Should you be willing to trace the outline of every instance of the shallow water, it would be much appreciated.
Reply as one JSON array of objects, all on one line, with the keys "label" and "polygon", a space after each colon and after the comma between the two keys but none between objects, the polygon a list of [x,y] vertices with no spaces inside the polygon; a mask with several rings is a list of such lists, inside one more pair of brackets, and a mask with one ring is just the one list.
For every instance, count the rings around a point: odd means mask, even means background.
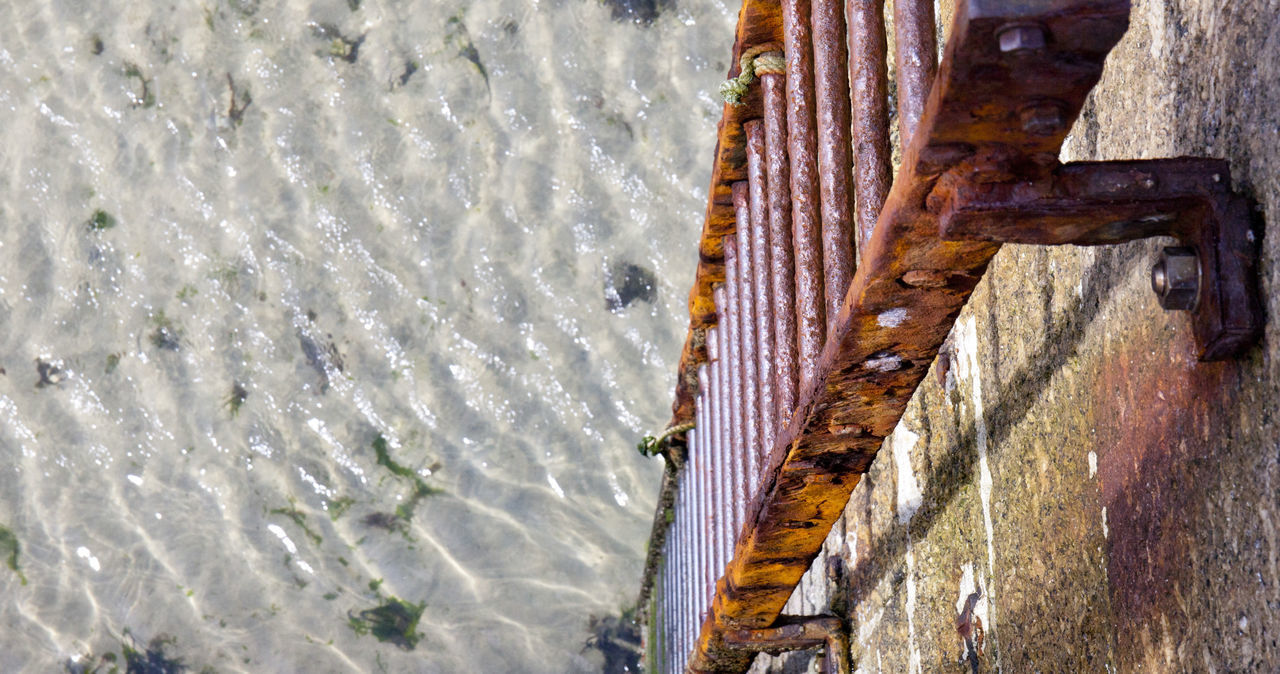
[{"label": "shallow water", "polygon": [[661,464],[636,453],[635,442],[667,422],[720,104],[713,95],[725,69],[737,6],[704,0],[608,6],[591,0],[527,1],[113,3],[51,1],[0,4],[0,338],[0,523],[0,589],[0,671],[87,671],[132,659],[225,671],[599,671],[605,659],[588,644],[593,617],[617,616],[635,596]]}]

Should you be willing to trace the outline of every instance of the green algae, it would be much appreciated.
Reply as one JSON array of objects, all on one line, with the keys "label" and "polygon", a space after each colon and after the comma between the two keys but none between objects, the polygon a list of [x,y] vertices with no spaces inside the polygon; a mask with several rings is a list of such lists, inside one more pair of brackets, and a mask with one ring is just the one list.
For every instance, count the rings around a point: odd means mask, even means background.
[{"label": "green algae", "polygon": [[[179,658],[171,656],[165,651],[178,641],[175,637],[162,635],[156,637],[149,642],[145,648],[139,649],[128,643],[121,643],[122,652],[126,671],[130,674],[177,674],[187,671],[188,667]],[[125,634],[132,639],[127,628]]]},{"label": "green algae", "polygon": [[249,394],[248,390],[240,382],[234,382],[231,391],[224,400],[223,406],[229,409],[230,414],[232,418],[236,417]]},{"label": "green algae", "polygon": [[442,489],[429,485],[413,470],[397,462],[390,457],[388,444],[384,436],[379,434],[372,443],[378,465],[383,466],[394,475],[413,481],[414,488],[408,500],[397,507],[396,512],[396,517],[405,521],[410,520],[419,502],[423,499],[431,496],[446,493]]},{"label": "green algae", "polygon": [[126,61],[124,73],[125,77],[138,80],[142,91],[135,93],[130,92],[133,99],[133,107],[150,108],[156,105],[156,99],[151,87],[152,83],[152,79],[145,77],[140,68],[135,64]]},{"label": "green algae", "polygon": [[491,90],[488,73],[486,68],[463,20],[461,12],[452,17],[446,22],[445,46],[457,49],[457,56],[462,57],[473,65],[482,77],[487,90]]},{"label": "green algae", "polygon": [[337,521],[355,502],[354,498],[345,496],[329,501],[329,514],[332,521]]},{"label": "green algae", "polygon": [[306,524],[306,515],[296,508],[296,502],[290,497],[288,507],[271,509],[269,513],[275,515],[283,515],[293,521],[315,545],[319,545],[323,542],[323,538]]},{"label": "green algae", "polygon": [[422,636],[416,630],[427,603],[414,604],[396,597],[390,597],[386,602],[375,608],[362,610],[358,613],[348,613],[348,624],[357,635],[372,635],[381,642],[393,644],[406,651],[414,649]]},{"label": "green algae", "polygon": [[0,556],[6,557],[6,563],[9,568],[18,575],[22,585],[27,585],[28,582],[19,565],[18,558],[20,551],[20,544],[15,534],[10,529],[0,526]]},{"label": "green algae", "polygon": [[181,347],[182,331],[168,318],[163,310],[159,310],[152,318],[152,322],[155,327],[148,339],[154,347],[160,350],[178,351]]},{"label": "green algae", "polygon": [[89,229],[96,230],[102,230],[111,229],[117,226],[118,222],[116,218],[105,211],[101,209],[96,209],[87,221],[86,224]]}]

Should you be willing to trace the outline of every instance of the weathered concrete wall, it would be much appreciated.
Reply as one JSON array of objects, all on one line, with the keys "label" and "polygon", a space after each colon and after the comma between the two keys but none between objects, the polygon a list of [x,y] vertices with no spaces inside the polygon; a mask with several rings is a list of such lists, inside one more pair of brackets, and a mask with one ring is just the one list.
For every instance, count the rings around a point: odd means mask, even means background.
[{"label": "weathered concrete wall", "polygon": [[[1065,148],[1064,160],[1147,158],[1195,155],[1229,158],[1236,190],[1255,198],[1269,221],[1260,267],[1268,321],[1263,343],[1238,362],[1197,364],[1186,316],[1161,312],[1149,287],[1148,273],[1160,240],[1096,249],[1005,246],[955,326],[949,357],[939,359],[833,532],[825,554],[843,561],[843,577],[829,581],[835,563],[821,558],[789,607],[798,613],[833,609],[851,619],[855,668],[865,672],[963,671],[1280,671],[1280,303],[1280,1],[1135,0],[1130,31],[1109,60],[1107,70]],[[783,661],[761,657],[755,669],[783,669]],[[790,657],[788,670],[810,667],[802,657]],[[961,620],[969,598],[973,620]]]}]

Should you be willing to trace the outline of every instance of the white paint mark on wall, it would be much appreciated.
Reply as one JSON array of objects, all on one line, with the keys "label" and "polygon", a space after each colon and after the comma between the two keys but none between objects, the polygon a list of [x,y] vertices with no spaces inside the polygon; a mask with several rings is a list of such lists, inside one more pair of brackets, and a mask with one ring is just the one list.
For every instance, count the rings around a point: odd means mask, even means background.
[{"label": "white paint mark on wall", "polygon": [[[967,562],[962,568],[962,576],[959,586],[959,594],[956,604],[957,616],[963,615],[969,597],[976,592],[982,592],[972,608],[972,615],[976,616],[984,627],[988,624],[989,618],[988,604],[986,592],[979,587],[975,578],[975,565]],[[962,654],[966,648],[962,637],[960,648]]]},{"label": "white paint mark on wall", "polygon": [[895,308],[878,314],[877,321],[878,325],[884,327],[897,327],[903,323],[908,317],[908,310],[904,308]]},{"label": "white paint mark on wall", "polygon": [[891,441],[894,460],[897,472],[897,516],[899,524],[906,524],[920,507],[922,499],[922,494],[910,463],[910,453],[919,440],[919,436],[900,424],[892,435]]},{"label": "white paint mark on wall", "polygon": [[922,671],[922,663],[921,654],[916,639],[914,620],[914,616],[917,594],[916,577],[914,565],[914,555],[910,538],[908,537],[906,549],[906,561],[907,569],[906,586],[907,590],[906,609],[908,625],[908,636],[909,662],[908,671],[912,674]]},{"label": "white paint mark on wall", "polygon": [[1109,532],[1107,520],[1107,509],[1104,505],[1101,510],[1102,520],[1102,525],[1104,536],[1104,538],[1109,538]]},{"label": "white paint mark on wall", "polygon": [[1094,478],[1097,473],[1097,456],[1095,451],[1089,451],[1087,456],[1089,469],[1089,477]]},{"label": "white paint mark on wall", "polygon": [[956,365],[961,378],[968,382],[971,390],[966,400],[972,404],[979,468],[980,497],[988,551],[987,586],[985,592],[989,615],[984,620],[984,629],[993,645],[997,672],[1002,671],[995,618],[996,582],[994,547],[994,530],[991,512],[991,498],[993,487],[993,480],[988,461],[988,430],[986,426],[978,354],[976,324],[972,316],[966,316],[959,321],[955,342]]}]

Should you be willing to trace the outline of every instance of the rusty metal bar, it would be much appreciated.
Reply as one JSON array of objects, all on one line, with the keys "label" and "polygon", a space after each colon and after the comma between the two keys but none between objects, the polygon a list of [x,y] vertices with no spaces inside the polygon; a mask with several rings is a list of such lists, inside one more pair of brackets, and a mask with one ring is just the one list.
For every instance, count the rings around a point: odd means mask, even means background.
[{"label": "rusty metal bar", "polygon": [[[726,349],[725,326],[718,324],[708,333],[714,335],[717,351],[717,358],[711,381],[715,406],[717,434],[715,439],[722,462],[721,490],[726,514],[724,525],[727,536],[727,545],[732,549],[737,533],[733,523],[732,487],[733,483],[732,458],[731,446],[728,439],[729,418],[727,375],[725,353]],[[721,300],[722,293],[716,292],[716,299]]]},{"label": "rusty metal bar", "polygon": [[[785,82],[777,75],[764,75],[762,81],[764,116],[767,200],[769,213],[768,236],[774,343],[773,348],[775,409],[773,419],[775,429],[780,429],[790,417],[795,407],[797,383],[794,260],[791,231],[790,169],[787,154],[787,136]],[[768,436],[771,442],[777,431]]]},{"label": "rusty metal bar", "polygon": [[897,92],[899,136],[902,147],[906,147],[917,126],[925,107],[931,85],[936,73],[937,40],[935,27],[934,0],[894,0],[895,57]]},{"label": "rusty metal bar", "polygon": [[658,590],[655,594],[660,602],[656,613],[658,622],[654,631],[658,639],[654,649],[660,659],[660,667],[669,672],[671,668],[670,646],[671,624],[670,620],[671,610],[672,592],[670,587],[671,567],[671,539],[669,534],[663,539],[661,563],[661,571],[658,581],[659,585]]},{"label": "rusty metal bar", "polygon": [[691,577],[694,588],[694,623],[701,623],[697,616],[703,613],[704,589],[707,585],[707,577],[709,573],[703,542],[707,533],[707,501],[703,500],[707,492],[705,478],[705,464],[704,459],[695,454],[690,463],[692,482],[692,495],[690,507],[694,513],[694,525],[689,529],[692,534],[690,545],[694,561]]},{"label": "rusty metal bar", "polygon": [[853,219],[853,196],[850,191],[851,176],[850,101],[847,42],[843,0],[812,0],[812,15],[815,89],[818,137],[818,170],[820,182],[822,233],[822,252],[824,275],[826,329],[830,331],[853,274],[854,262],[853,245],[855,234]]},{"label": "rusty metal bar", "polygon": [[[1128,0],[959,0],[947,53],[918,127],[903,155],[902,168],[869,239],[860,252],[859,265],[820,358],[812,386],[802,386],[795,416],[774,441],[759,497],[752,503],[735,552],[719,584],[710,615],[701,625],[690,671],[742,671],[750,661],[725,640],[732,630],[771,628],[846,504],[849,494],[900,417],[960,310],[1000,245],[987,242],[944,242],[939,236],[939,217],[960,188],[993,183],[1034,184],[1047,178],[1072,121],[1100,75],[1104,58],[1127,29]],[[1006,47],[1000,33],[1028,23],[1037,26],[1048,36],[1035,53]],[[876,35],[864,18],[853,21],[856,33]],[[797,56],[788,44],[788,69]],[[784,2],[784,34],[795,27],[788,24]],[[793,194],[797,183],[793,156]]]},{"label": "rusty metal bar", "polygon": [[[1059,166],[1039,180],[1013,183],[957,184],[940,210],[939,231],[943,239],[955,241],[989,241],[1052,245],[1107,245],[1155,236],[1177,237],[1180,246],[1165,248],[1152,274],[1152,284],[1164,309],[1188,310],[1200,360],[1221,360],[1237,356],[1259,339],[1263,325],[1261,304],[1255,284],[1258,233],[1253,231],[1252,207],[1247,199],[1231,191],[1230,166],[1223,159],[1185,158],[1075,163]],[[1185,273],[1175,279],[1169,264],[1181,265]]]},{"label": "rusty metal bar", "polygon": [[798,390],[806,390],[815,373],[816,361],[825,339],[826,326],[823,297],[822,227],[819,212],[819,185],[816,160],[817,144],[814,115],[813,66],[809,0],[782,0],[781,5],[786,61],[787,116],[792,206],[792,226],[795,262],[796,334],[798,357]]},{"label": "rusty metal bar", "polygon": [[734,248],[738,271],[738,318],[740,322],[739,333],[742,339],[740,347],[742,372],[743,412],[744,480],[746,488],[744,492],[748,500],[753,497],[758,483],[759,465],[759,420],[757,366],[759,337],[755,329],[755,313],[753,283],[755,275],[750,247],[751,231],[755,226],[749,185],[747,181],[739,181],[733,185],[733,196],[738,219],[734,240],[726,245]]},{"label": "rusty metal bar", "polygon": [[891,176],[888,105],[887,44],[884,20],[884,0],[848,0],[851,84],[853,105],[854,180],[855,184],[857,233],[857,256],[861,260],[890,188]]},{"label": "rusty metal bar", "polygon": [[[709,453],[714,457],[716,472],[714,481],[716,493],[716,505],[718,514],[716,530],[719,552],[716,568],[717,575],[721,573],[728,560],[724,552],[728,546],[728,531],[726,511],[727,497],[727,457],[723,450],[724,445],[719,439],[718,406],[715,399],[719,389],[715,385],[715,371],[710,367],[704,366],[699,369],[699,384],[704,400],[702,414],[709,431],[704,441]],[[719,357],[714,329],[707,332],[708,357],[714,358]]]},{"label": "rusty metal bar", "polygon": [[725,561],[722,556],[722,532],[721,523],[723,510],[722,487],[720,483],[721,469],[719,458],[710,442],[711,432],[706,408],[707,392],[707,384],[706,365],[698,368],[698,382],[699,392],[695,402],[695,418],[696,428],[700,431],[698,435],[697,450],[707,458],[711,472],[710,487],[712,498],[712,510],[714,517],[711,535],[712,543],[711,565],[715,576],[723,569]]},{"label": "rusty metal bar", "polygon": [[825,647],[822,670],[822,674],[850,674],[848,643],[849,634],[844,623],[840,618],[832,616],[800,617],[783,615],[771,627],[759,629],[741,629],[727,631],[725,637],[726,646],[731,649],[744,651],[748,653],[802,650]]},{"label": "rusty metal bar", "polygon": [[745,446],[743,396],[744,383],[741,346],[743,337],[738,316],[739,303],[737,290],[739,286],[736,250],[727,239],[724,246],[726,277],[724,288],[726,298],[726,319],[729,336],[727,354],[731,422],[728,429],[734,466],[733,473],[734,481],[732,491],[735,530],[739,530],[745,518],[746,483]]},{"label": "rusty metal bar", "polygon": [[729,318],[727,292],[725,284],[714,288],[715,302],[719,315],[723,317],[716,327],[719,349],[718,371],[720,418],[720,439],[726,459],[726,484],[725,495],[727,500],[728,528],[731,535],[730,547],[735,546],[741,522],[738,512],[736,487],[738,483],[739,466],[733,430],[736,426],[734,412],[732,386],[732,344],[730,336],[730,327],[732,322]]},{"label": "rusty metal bar", "polygon": [[685,523],[688,511],[686,507],[686,471],[682,468],[678,489],[675,510],[674,530],[675,552],[677,562],[676,569],[677,598],[676,647],[677,653],[688,652],[687,637],[689,629],[688,612],[689,595],[687,585],[687,545],[685,539],[686,529]]},{"label": "rusty metal bar", "polygon": [[765,130],[761,120],[754,120],[743,125],[747,140],[748,181],[750,188],[750,205],[752,226],[749,237],[749,248],[752,261],[751,288],[755,320],[750,329],[755,333],[757,341],[756,368],[754,375],[757,389],[757,432],[759,441],[753,453],[763,457],[774,436],[775,410],[773,399],[773,379],[772,356],[774,347],[770,281],[770,265],[768,243],[769,220],[767,181],[765,163]]}]

